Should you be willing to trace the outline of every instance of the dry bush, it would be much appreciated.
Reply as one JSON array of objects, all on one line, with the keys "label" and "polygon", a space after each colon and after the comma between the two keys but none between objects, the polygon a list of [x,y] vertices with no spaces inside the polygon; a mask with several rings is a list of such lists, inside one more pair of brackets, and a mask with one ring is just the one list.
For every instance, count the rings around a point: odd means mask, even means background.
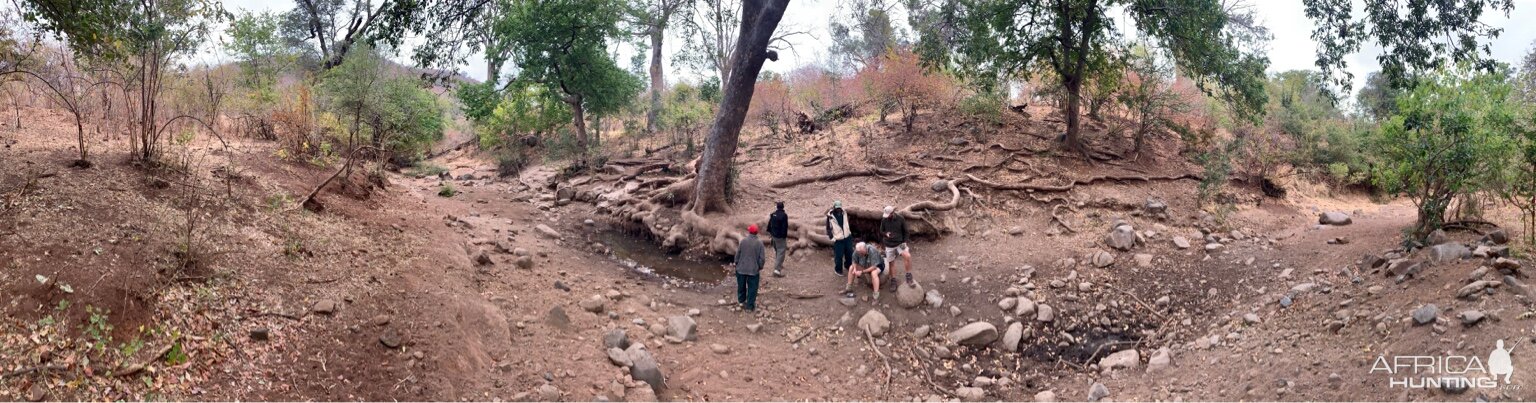
[{"label": "dry bush", "polygon": [[908,132],[912,131],[918,111],[953,103],[960,86],[954,78],[938,73],[925,72],[917,55],[906,49],[902,49],[888,55],[883,63],[872,64],[859,72],[855,79],[863,87],[871,102],[878,106],[880,121],[885,122],[888,112],[898,111],[902,113],[902,122],[904,130]]}]

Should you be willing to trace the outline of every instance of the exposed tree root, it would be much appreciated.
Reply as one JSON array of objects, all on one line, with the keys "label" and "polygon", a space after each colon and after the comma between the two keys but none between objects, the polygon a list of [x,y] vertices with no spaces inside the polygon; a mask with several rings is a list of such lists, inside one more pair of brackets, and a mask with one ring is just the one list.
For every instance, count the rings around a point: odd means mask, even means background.
[{"label": "exposed tree root", "polygon": [[1188,179],[1193,180],[1201,180],[1200,175],[1188,174],[1165,176],[1125,175],[1103,175],[1077,180],[1061,185],[1043,185],[1019,183],[1015,184],[1001,184],[983,180],[968,174],[966,176],[972,181],[995,190],[1013,190],[1055,192],[1062,192],[1071,190],[1080,185],[1089,185],[1105,181],[1172,181]]},{"label": "exposed tree root", "polygon": [[814,182],[829,182],[851,177],[876,176],[885,176],[897,174],[893,171],[879,168],[873,168],[865,170],[836,172],[817,176],[793,179],[783,181],[771,184],[770,188],[781,189]]},{"label": "exposed tree root", "polygon": [[1075,211],[1073,208],[1065,204],[1058,204],[1052,207],[1051,211],[1052,221],[1060,225],[1070,233],[1076,233],[1077,231],[1065,220],[1058,214],[1058,210],[1064,208]]}]

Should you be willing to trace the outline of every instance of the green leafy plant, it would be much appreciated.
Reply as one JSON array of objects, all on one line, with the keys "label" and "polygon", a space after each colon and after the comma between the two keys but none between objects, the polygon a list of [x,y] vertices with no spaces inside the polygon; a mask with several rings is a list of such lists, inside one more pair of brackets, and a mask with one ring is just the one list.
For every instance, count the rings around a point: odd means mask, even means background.
[{"label": "green leafy plant", "polygon": [[441,197],[451,197],[456,196],[457,192],[453,186],[449,183],[444,182],[441,186],[437,194]]},{"label": "green leafy plant", "polygon": [[1444,223],[1446,210],[1455,198],[1490,190],[1498,183],[1497,176],[1510,160],[1514,148],[1509,134],[1515,127],[1516,110],[1510,103],[1511,87],[1503,73],[1474,73],[1470,68],[1459,68],[1420,78],[1417,87],[1398,98],[1398,113],[1382,124],[1377,144],[1384,165],[1375,174],[1375,184],[1390,194],[1408,196],[1418,208],[1418,220],[1409,233],[1411,240],[1421,240]]}]

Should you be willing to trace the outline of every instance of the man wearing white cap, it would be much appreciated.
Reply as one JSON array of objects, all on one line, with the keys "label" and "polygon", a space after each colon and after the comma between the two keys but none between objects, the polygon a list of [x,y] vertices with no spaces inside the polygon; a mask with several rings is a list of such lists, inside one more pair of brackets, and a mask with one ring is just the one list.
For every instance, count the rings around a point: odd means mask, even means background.
[{"label": "man wearing white cap", "polygon": [[888,266],[894,266],[897,256],[901,257],[904,266],[905,280],[908,286],[915,286],[911,269],[910,252],[907,242],[909,233],[905,218],[894,212],[894,207],[889,205],[884,207],[882,218],[879,228],[881,243],[884,247],[884,260]]}]

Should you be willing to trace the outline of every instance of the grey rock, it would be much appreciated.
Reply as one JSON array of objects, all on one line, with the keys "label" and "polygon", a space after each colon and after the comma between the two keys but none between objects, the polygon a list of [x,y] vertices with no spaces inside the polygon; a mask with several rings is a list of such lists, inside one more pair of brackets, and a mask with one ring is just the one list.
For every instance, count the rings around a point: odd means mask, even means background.
[{"label": "grey rock", "polygon": [[1004,351],[1011,352],[1018,351],[1020,342],[1022,338],[1023,326],[1021,322],[1012,322],[1007,328],[1002,339],[1003,347]]},{"label": "grey rock", "polygon": [[1108,252],[1100,250],[1095,252],[1091,258],[1092,264],[1096,267],[1103,268],[1108,267],[1114,264],[1114,256]]},{"label": "grey rock", "polygon": [[1029,298],[1021,296],[1016,298],[1016,303],[1014,309],[1014,315],[1022,319],[1036,312],[1037,308],[1037,304]]},{"label": "grey rock", "polygon": [[922,325],[913,330],[912,337],[919,339],[927,337],[931,332],[931,326],[927,325]]},{"label": "grey rock", "polygon": [[1010,311],[1015,307],[1017,303],[1017,299],[1012,297],[1000,299],[998,303],[998,306],[1001,310],[1006,312]]},{"label": "grey rock", "polygon": [[976,387],[961,387],[955,390],[956,395],[961,401],[968,402],[975,402],[982,401],[985,397],[986,393],[983,389]]},{"label": "grey rock", "polygon": [[889,329],[891,325],[890,321],[882,313],[875,309],[871,309],[862,316],[858,322],[859,328],[869,332],[872,336],[877,337],[883,336]]},{"label": "grey rock", "polygon": [[1411,315],[1416,325],[1424,325],[1433,323],[1437,317],[1440,309],[1434,304],[1426,304],[1412,311]]},{"label": "grey rock", "polygon": [[387,329],[379,338],[380,343],[384,346],[391,349],[399,348],[401,345],[401,338],[397,332],[392,329]]},{"label": "grey rock", "polygon": [[1127,349],[1110,354],[1099,360],[1099,366],[1102,370],[1127,369],[1134,369],[1140,366],[1140,353],[1135,349]]},{"label": "grey rock", "polygon": [[531,256],[523,255],[515,258],[514,262],[515,266],[521,269],[525,270],[533,268],[534,264],[534,261]]},{"label": "grey rock", "polygon": [[1191,247],[1191,243],[1190,240],[1182,236],[1173,236],[1172,241],[1178,249],[1187,249]]},{"label": "grey rock", "polygon": [[1168,370],[1172,365],[1172,354],[1168,347],[1162,347],[1155,351],[1148,360],[1147,373],[1159,373]]},{"label": "grey rock", "polygon": [[1110,396],[1110,391],[1104,384],[1095,382],[1091,386],[1088,392],[1087,398],[1086,400],[1090,402],[1096,402]]},{"label": "grey rock", "polygon": [[1149,198],[1144,205],[1144,211],[1149,214],[1156,215],[1166,214],[1168,207],[1164,201],[1157,199]]},{"label": "grey rock", "polygon": [[977,346],[984,346],[993,342],[997,339],[998,335],[996,327],[990,323],[986,322],[975,322],[962,327],[950,333],[948,339],[953,342],[964,345]]},{"label": "grey rock", "polygon": [[337,301],[330,299],[323,299],[318,301],[313,305],[312,310],[313,313],[324,315],[330,315],[334,313],[338,306]]},{"label": "grey rock", "polygon": [[1473,309],[1461,312],[1459,315],[1463,326],[1470,327],[1475,325],[1484,320],[1486,316],[1482,311]]},{"label": "grey rock", "polygon": [[667,330],[667,335],[678,340],[689,341],[697,340],[696,323],[693,318],[683,315],[668,317]]},{"label": "grey rock", "polygon": [[1507,233],[1504,229],[1496,229],[1486,235],[1487,240],[1491,243],[1495,245],[1503,245],[1509,243],[1509,237]]},{"label": "grey rock", "polygon": [[625,349],[629,347],[630,343],[625,329],[611,329],[603,335],[602,340],[604,348],[612,348]]},{"label": "grey rock", "polygon": [[1040,322],[1053,322],[1055,313],[1054,308],[1047,304],[1041,303],[1037,305],[1036,316],[1036,320]]},{"label": "grey rock", "polygon": [[645,382],[650,385],[654,392],[659,393],[666,388],[665,377],[659,366],[648,350],[645,349],[643,345],[637,344],[631,346],[627,352],[632,363],[631,367],[630,376],[635,379]]},{"label": "grey rock", "polygon": [[935,181],[930,185],[930,189],[935,192],[943,192],[948,190],[949,181],[941,179]]},{"label": "grey rock", "polygon": [[552,228],[547,225],[543,224],[539,224],[534,227],[540,234],[550,239],[555,239],[557,240],[561,238],[561,234]]},{"label": "grey rock", "polygon": [[1137,238],[1133,228],[1127,224],[1121,224],[1114,227],[1103,239],[1104,244],[1112,248],[1124,251],[1128,251],[1135,247]]},{"label": "grey rock", "polygon": [[1331,211],[1322,213],[1319,216],[1319,224],[1326,225],[1342,226],[1352,224],[1352,219],[1349,215],[1342,212]]},{"label": "grey rock", "polygon": [[925,291],[921,285],[909,285],[902,281],[897,290],[897,301],[899,306],[903,308],[910,309],[915,308],[922,304],[924,300]]},{"label": "grey rock", "polygon": [[606,351],[607,356],[612,364],[621,367],[629,367],[633,365],[631,357],[624,349],[616,348],[608,348]]},{"label": "grey rock", "polygon": [[729,354],[731,350],[729,346],[723,344],[715,343],[710,344],[710,350],[716,354],[726,355],[724,354]]},{"label": "grey rock", "polygon": [[925,301],[929,306],[933,308],[937,308],[943,306],[944,298],[941,293],[937,290],[928,290],[925,294]]},{"label": "grey rock", "polygon": [[1255,325],[1261,323],[1261,319],[1257,314],[1253,313],[1248,313],[1243,316],[1244,322],[1249,325]]},{"label": "grey rock", "polygon": [[1153,265],[1154,256],[1150,254],[1136,254],[1132,257],[1137,267],[1143,269],[1151,269]]},{"label": "grey rock", "polygon": [[1056,402],[1056,396],[1054,392],[1048,390],[1039,392],[1034,395],[1034,401],[1036,402],[1049,403]]},{"label": "grey rock", "polygon": [[1464,245],[1456,243],[1442,243],[1429,247],[1429,256],[1431,261],[1437,263],[1444,263],[1456,261],[1471,256],[1471,251]]},{"label": "grey rock", "polygon": [[600,295],[594,295],[589,298],[582,300],[579,304],[582,309],[589,312],[601,314],[605,311],[607,299]]}]

